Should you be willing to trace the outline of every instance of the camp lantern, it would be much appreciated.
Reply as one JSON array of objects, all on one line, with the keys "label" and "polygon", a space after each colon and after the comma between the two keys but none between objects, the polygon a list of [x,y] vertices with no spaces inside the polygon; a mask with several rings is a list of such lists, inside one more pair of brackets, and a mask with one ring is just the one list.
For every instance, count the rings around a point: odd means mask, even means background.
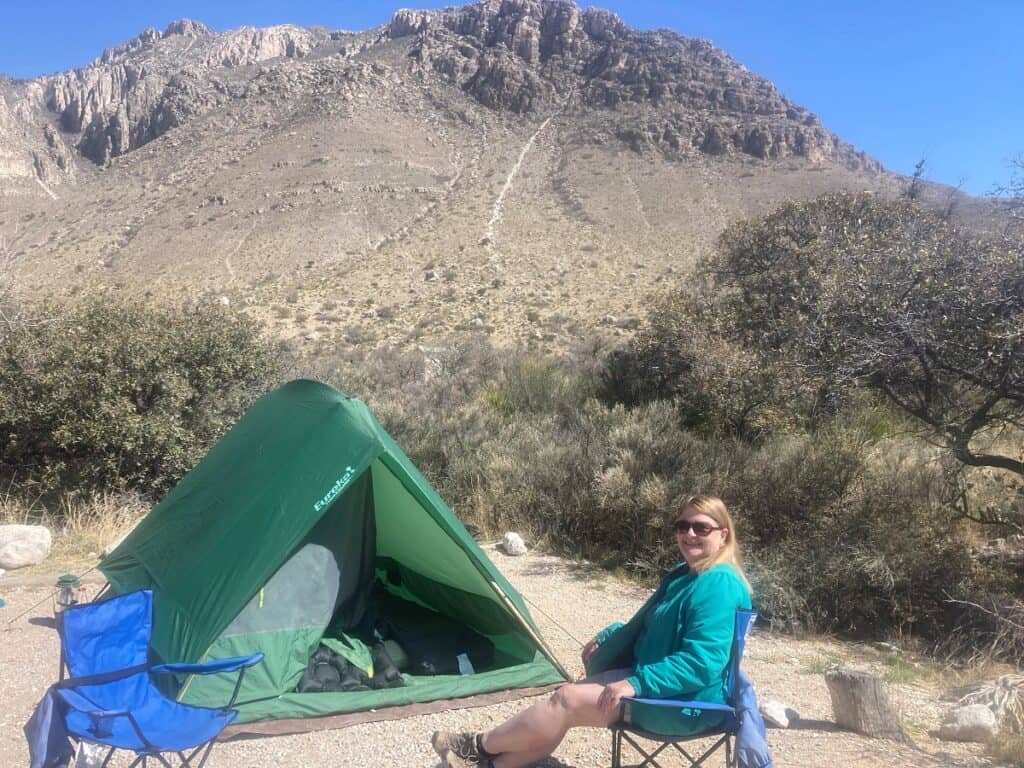
[{"label": "camp lantern", "polygon": [[73,574],[64,574],[59,577],[55,585],[56,589],[53,598],[53,607],[54,615],[57,616],[69,607],[85,602],[85,589],[79,577]]}]

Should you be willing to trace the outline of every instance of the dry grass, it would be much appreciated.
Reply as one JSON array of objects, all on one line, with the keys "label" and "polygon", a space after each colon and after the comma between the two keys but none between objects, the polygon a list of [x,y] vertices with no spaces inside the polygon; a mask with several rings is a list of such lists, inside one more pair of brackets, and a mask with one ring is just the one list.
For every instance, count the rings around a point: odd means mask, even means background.
[{"label": "dry grass", "polygon": [[32,524],[45,516],[45,509],[38,498],[28,500],[14,493],[14,482],[12,481],[0,496],[0,524]]},{"label": "dry grass", "polygon": [[1024,768],[1024,735],[1007,734],[1003,733],[993,738],[989,745],[989,751],[992,757],[1000,764],[1010,766],[1014,768]]},{"label": "dry grass", "polygon": [[28,502],[17,499],[9,492],[0,497],[0,524],[30,524],[47,526],[53,535],[53,548],[48,558],[43,563],[18,570],[19,574],[66,572],[81,572],[96,565],[104,548],[130,531],[141,517],[148,511],[149,505],[136,495],[105,493],[86,498],[75,495],[63,496],[52,510],[37,499]]},{"label": "dry grass", "polygon": [[948,670],[939,664],[927,659],[910,657],[903,655],[884,655],[881,660],[885,668],[883,677],[887,683],[892,684],[936,683],[944,680]]}]

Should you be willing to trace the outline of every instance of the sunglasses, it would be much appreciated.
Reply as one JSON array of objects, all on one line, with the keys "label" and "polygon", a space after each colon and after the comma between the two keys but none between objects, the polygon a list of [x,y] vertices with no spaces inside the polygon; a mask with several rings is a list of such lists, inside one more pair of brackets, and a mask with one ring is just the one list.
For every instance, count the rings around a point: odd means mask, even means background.
[{"label": "sunglasses", "polygon": [[674,529],[677,534],[688,534],[691,530],[695,536],[703,538],[708,536],[715,531],[724,530],[724,527],[718,527],[702,522],[694,522],[683,520],[677,520],[674,524]]}]

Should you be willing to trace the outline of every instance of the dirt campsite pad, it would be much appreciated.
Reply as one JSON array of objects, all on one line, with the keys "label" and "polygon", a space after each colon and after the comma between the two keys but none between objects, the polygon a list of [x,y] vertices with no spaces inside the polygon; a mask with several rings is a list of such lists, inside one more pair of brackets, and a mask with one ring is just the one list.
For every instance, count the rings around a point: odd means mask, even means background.
[{"label": "dirt campsite pad", "polygon": [[[801,719],[788,730],[769,730],[768,739],[779,768],[836,768],[961,766],[971,768],[991,765],[980,746],[940,742],[928,734],[937,728],[947,704],[939,700],[939,686],[928,677],[911,683],[889,682],[891,696],[918,748],[874,740],[835,730],[823,672],[836,661],[884,674],[894,669],[885,651],[828,640],[795,640],[754,630],[744,664],[762,699],[777,698],[800,713]],[[519,710],[529,699],[303,734],[234,740],[216,746],[208,764],[210,768],[245,768],[258,766],[344,768],[386,767],[433,768],[439,764],[428,742],[431,732],[439,729],[462,730],[487,728]],[[489,547],[488,556],[526,598],[545,637],[572,673],[580,670],[579,643],[612,620],[628,618],[641,604],[649,591],[618,580],[590,566],[536,553],[512,559]],[[0,675],[4,702],[0,710],[0,766],[24,766],[29,762],[22,728],[37,700],[58,674],[59,644],[52,620],[52,604],[38,578],[27,583],[10,573],[0,580],[0,594],[8,603],[0,612]],[[567,768],[603,768],[609,764],[610,736],[601,729],[579,729],[571,733],[546,765]],[[9,621],[38,601],[42,603],[8,627]],[[112,768],[129,765],[127,754],[111,762]],[[669,757],[664,766],[682,765]],[[709,765],[720,765],[724,759],[720,756]]]}]

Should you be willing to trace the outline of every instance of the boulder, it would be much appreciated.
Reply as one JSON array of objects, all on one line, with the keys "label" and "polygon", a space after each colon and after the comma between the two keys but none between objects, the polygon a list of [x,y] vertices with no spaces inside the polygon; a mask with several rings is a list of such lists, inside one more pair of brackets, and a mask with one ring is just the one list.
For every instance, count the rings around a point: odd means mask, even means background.
[{"label": "boulder", "polygon": [[796,711],[775,699],[768,699],[759,705],[760,713],[764,719],[767,726],[785,729],[793,722],[799,719],[799,715]]},{"label": "boulder", "polygon": [[52,537],[50,531],[44,526],[11,524],[13,525],[0,525],[0,568],[11,570],[41,563],[49,555],[52,545]]},{"label": "boulder", "polygon": [[938,737],[945,740],[985,743],[997,732],[997,720],[995,715],[989,707],[983,704],[972,704],[952,709],[945,717],[938,731]]},{"label": "boulder", "polygon": [[502,543],[502,549],[507,555],[516,556],[526,554],[527,548],[524,541],[520,535],[514,532],[507,532],[504,536]]}]

